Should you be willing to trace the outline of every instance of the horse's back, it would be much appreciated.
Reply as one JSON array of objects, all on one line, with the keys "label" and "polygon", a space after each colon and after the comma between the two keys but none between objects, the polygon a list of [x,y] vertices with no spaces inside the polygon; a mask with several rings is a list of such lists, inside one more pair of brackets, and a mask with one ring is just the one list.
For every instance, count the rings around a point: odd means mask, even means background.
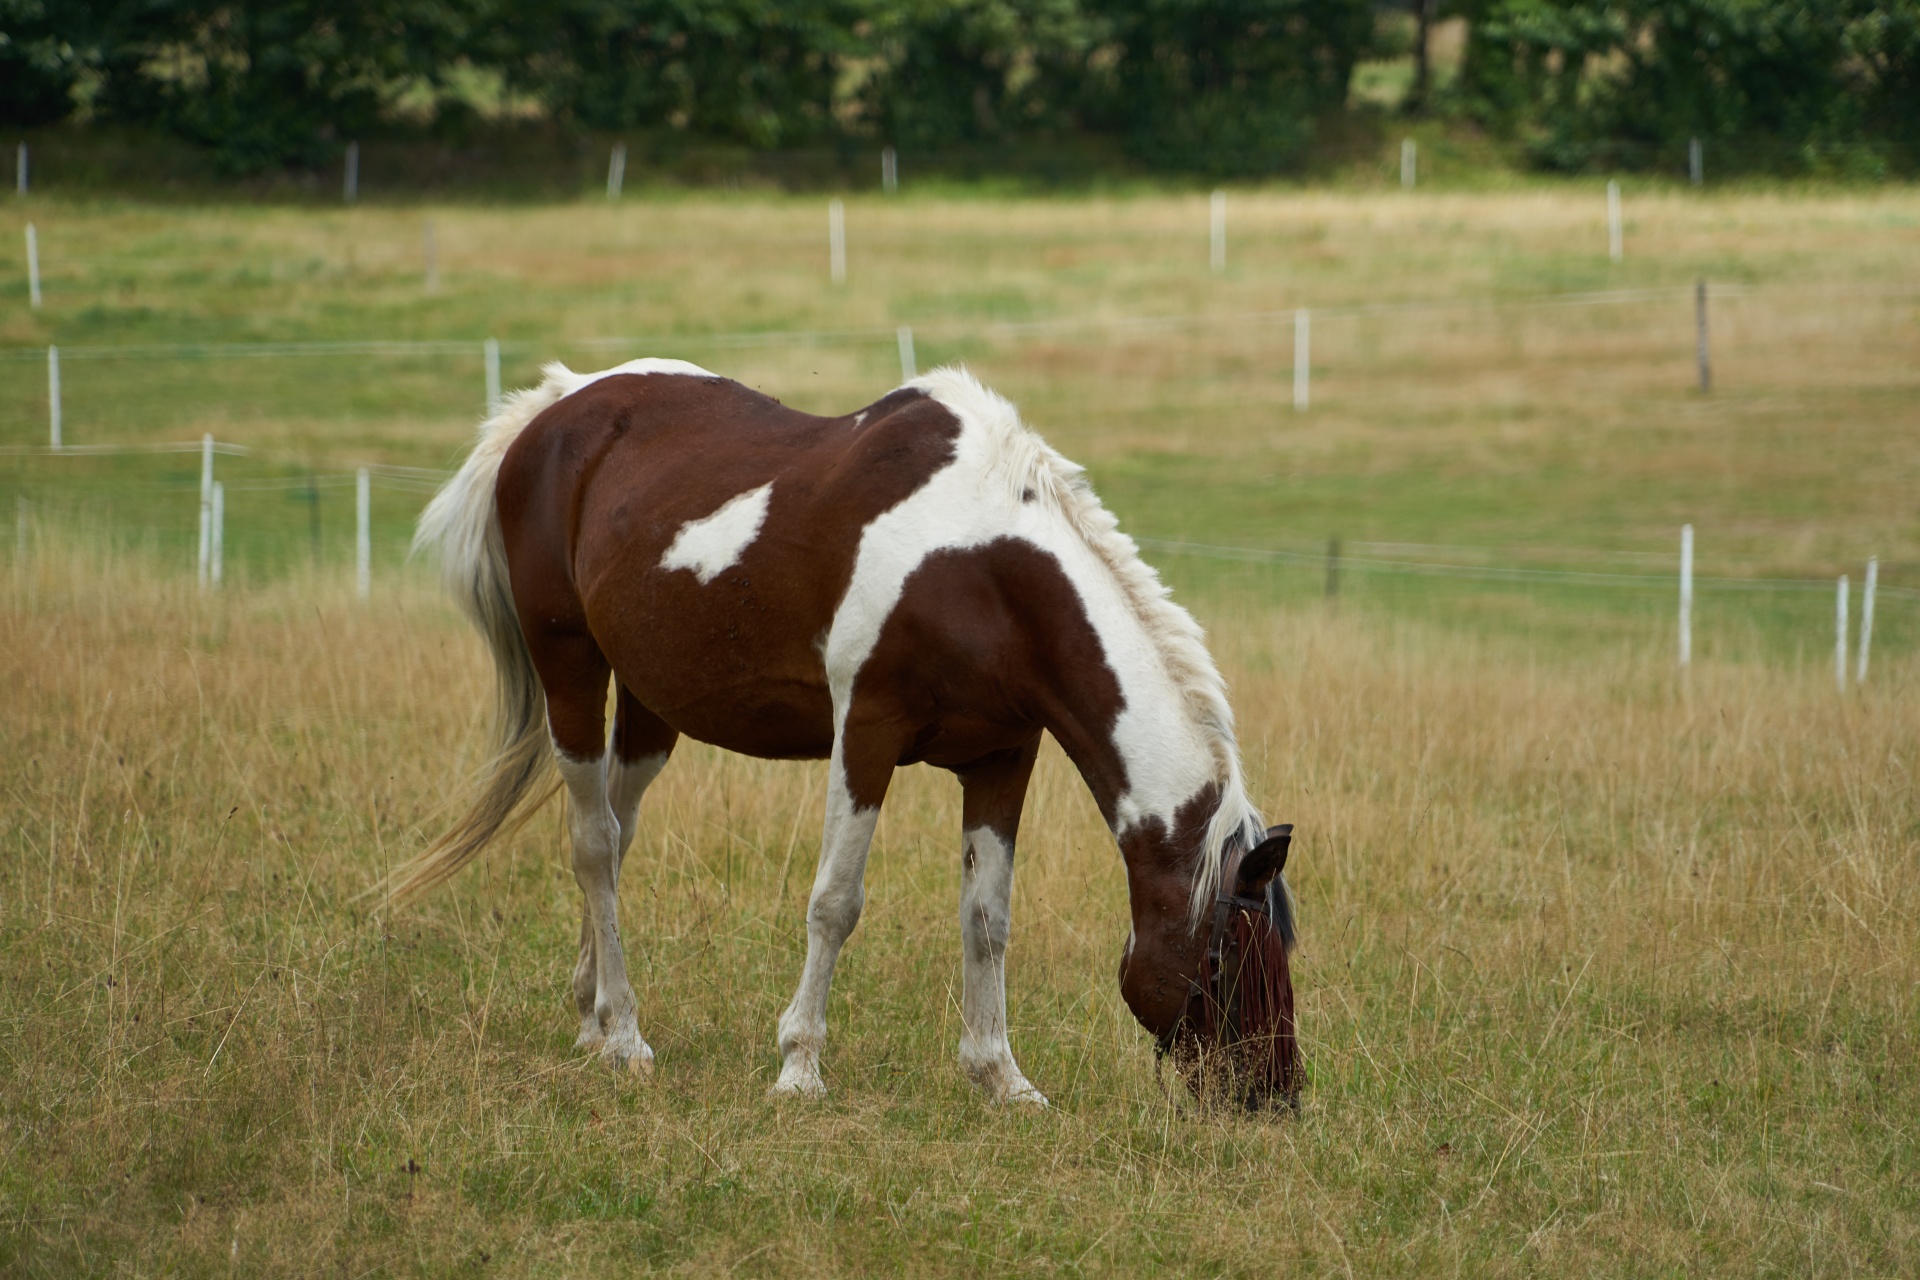
[{"label": "horse's back", "polygon": [[900,390],[858,413],[834,419],[805,414],[727,379],[679,374],[613,375],[598,379],[537,415],[508,451],[495,492],[518,608],[531,645],[536,631],[591,636],[625,685],[648,709],[690,736],[761,756],[820,756],[832,746],[832,710],[819,645],[849,584],[863,531],[877,516],[911,496],[952,461],[961,424],[947,408],[918,391]]}]

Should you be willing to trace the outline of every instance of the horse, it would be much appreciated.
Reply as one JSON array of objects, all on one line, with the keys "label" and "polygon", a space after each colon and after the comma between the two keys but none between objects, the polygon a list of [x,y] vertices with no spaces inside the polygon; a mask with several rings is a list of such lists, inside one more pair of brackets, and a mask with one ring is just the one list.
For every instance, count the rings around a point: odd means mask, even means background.
[{"label": "horse", "polygon": [[1199,630],[1101,504],[1082,473],[1022,423],[1014,406],[959,368],[936,369],[849,415],[816,417],[682,360],[640,359],[588,375],[551,363],[537,387],[512,394],[482,426],[469,457],[422,513],[414,547],[438,551],[447,587],[488,644],[497,676],[494,749],[463,815],[383,884],[394,900],[444,881],[553,791],[551,768],[570,799],[571,858],[584,904],[572,992],[581,1027],[576,1044],[621,1070],[652,1072],[616,918],[616,886],[643,797],[682,735],[759,758],[829,760],[824,836],[806,914],[807,950],[795,993],[778,1022],[776,1095],[821,1095],[828,992],[837,958],[862,912],[868,849],[893,770],[920,761],[955,773],[963,791],[959,910],[963,960],[961,1068],[992,1100],[1046,1105],[1008,1044],[1004,983],[1016,836],[1042,732],[1052,734],[1088,785],[1124,859],[1132,920],[1118,975],[1125,1004],[1196,1089],[1222,1079],[1247,1106],[1296,1100],[1300,1073],[1288,960],[1295,925],[1284,872],[1290,827],[1267,829],[1246,795],[1226,689]]}]

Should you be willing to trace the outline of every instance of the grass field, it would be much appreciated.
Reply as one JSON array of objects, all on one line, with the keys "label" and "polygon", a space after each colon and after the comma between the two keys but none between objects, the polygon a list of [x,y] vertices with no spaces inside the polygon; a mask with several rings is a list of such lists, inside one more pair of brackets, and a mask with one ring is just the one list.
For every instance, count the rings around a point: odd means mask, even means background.
[{"label": "grass field", "polygon": [[[618,207],[205,210],[38,201],[6,215],[39,231],[48,304],[30,313],[17,257],[0,269],[0,444],[44,439],[44,345],[62,345],[68,442],[229,441],[228,588],[208,599],[194,589],[195,458],[0,456],[0,492],[19,512],[0,619],[0,788],[0,1268],[15,1273],[1139,1272],[1909,1274],[1920,1268],[1920,600],[1920,423],[1920,194],[1628,190],[1627,259],[1609,265],[1597,187],[1483,193],[1234,192],[1227,272],[1207,271],[1206,197],[850,200],[849,284],[827,286],[822,200],[679,194]],[[487,678],[477,644],[403,553],[416,487],[377,488],[374,598],[352,598],[349,496],[331,480],[366,462],[441,469],[456,460],[481,400],[480,339],[502,339],[509,386],[552,357],[587,368],[646,353],[692,358],[810,409],[846,409],[892,385],[895,324],[914,325],[920,364],[964,358],[1077,460],[1137,536],[1312,554],[1332,535],[1372,560],[1669,575],[1679,524],[1696,524],[1706,576],[1823,580],[1881,558],[1872,678],[1843,700],[1833,690],[1830,589],[1703,584],[1692,673],[1672,669],[1672,587],[1444,577],[1352,565],[1330,605],[1320,565],[1153,554],[1208,626],[1235,695],[1253,787],[1272,818],[1296,821],[1302,1032],[1313,1075],[1300,1116],[1275,1123],[1203,1114],[1164,1092],[1112,979],[1126,923],[1120,864],[1077,777],[1050,749],[1030,796],[1009,980],[1015,1053],[1056,1107],[1041,1116],[982,1105],[957,1072],[957,788],[942,774],[903,772],[879,829],[866,913],[836,982],[823,1105],[772,1104],[773,1022],[798,971],[824,773],[684,747],[652,795],[626,882],[624,921],[656,1078],[619,1080],[574,1053],[566,983],[578,913],[556,807],[419,908],[375,919],[352,897],[431,834],[475,761]],[[472,354],[156,358],[128,346],[459,339]],[[1713,281],[1714,392],[1693,391],[1692,281]],[[1292,308],[1314,307],[1313,408],[1291,409]],[[423,218],[434,219],[441,289],[421,288]],[[720,334],[808,332],[747,345]]]}]

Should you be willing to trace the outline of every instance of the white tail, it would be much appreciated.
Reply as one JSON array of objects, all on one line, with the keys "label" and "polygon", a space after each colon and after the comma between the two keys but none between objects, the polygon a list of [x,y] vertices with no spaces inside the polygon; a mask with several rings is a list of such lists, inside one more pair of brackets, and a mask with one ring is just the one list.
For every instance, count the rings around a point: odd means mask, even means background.
[{"label": "white tail", "polygon": [[455,476],[441,489],[420,517],[413,549],[438,551],[445,585],[489,645],[497,677],[492,753],[480,776],[478,792],[462,816],[426,850],[393,871],[379,888],[390,898],[409,897],[452,876],[514,820],[517,812],[524,818],[552,792],[542,787],[532,805],[526,801],[552,767],[545,725],[545,699],[523,638],[513,600],[495,500],[496,481],[507,450],[533,418],[585,382],[562,365],[552,364],[539,387],[514,393],[482,425],[475,447]]}]

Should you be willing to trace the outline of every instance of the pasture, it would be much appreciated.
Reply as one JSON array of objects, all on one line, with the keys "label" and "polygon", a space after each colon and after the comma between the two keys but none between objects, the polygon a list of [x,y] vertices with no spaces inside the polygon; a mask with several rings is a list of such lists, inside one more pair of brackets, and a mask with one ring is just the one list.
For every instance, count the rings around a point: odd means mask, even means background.
[{"label": "pasture", "polygon": [[[1597,183],[1486,192],[1233,191],[1225,271],[1209,271],[1205,194],[1010,200],[954,193],[848,199],[848,283],[828,285],[824,199],[703,192],[537,207],[173,208],[33,199],[6,212],[5,243],[36,222],[46,305],[30,311],[18,252],[0,262],[0,445],[46,440],[45,345],[61,345],[68,443],[229,442],[225,587],[195,589],[198,456],[0,454],[0,494],[15,511],[0,648],[0,1264],[13,1274],[1141,1273],[1913,1273],[1920,1258],[1920,540],[1920,194],[1626,189],[1625,258],[1610,263]],[[552,357],[588,369],[642,354],[687,357],[811,410],[851,409],[897,382],[899,324],[913,325],[919,366],[964,359],[1076,461],[1206,626],[1233,691],[1252,791],[1271,819],[1293,821],[1305,1105],[1277,1122],[1205,1113],[1165,1089],[1113,980],[1127,925],[1120,862],[1077,776],[1049,747],[1027,803],[1008,974],[1013,1048],[1052,1111],[988,1108],[958,1073],[958,787],[945,775],[903,770],[882,815],[863,918],[836,977],[822,1104],[771,1103],[774,1023],[799,969],[825,766],[750,762],[685,743],[649,797],[623,883],[623,924],[655,1077],[616,1078],[575,1052],[567,984],[579,916],[557,802],[440,894],[386,916],[353,897],[435,832],[477,759],[488,679],[480,646],[404,548],[428,472],[454,464],[482,407],[481,340],[499,338],[508,387]],[[1869,679],[1835,691],[1832,580],[1877,555],[1882,583]],[[1673,570],[1681,523],[1700,539],[1693,667],[1675,669]],[[351,470],[375,464],[372,598],[353,593]],[[1710,280],[1714,390],[1695,391],[1693,282]],[[1293,310],[1313,307],[1311,408],[1292,408]],[[424,220],[434,222],[438,290],[423,284]],[[1322,553],[1335,536],[1346,558],[1331,599]]]}]

